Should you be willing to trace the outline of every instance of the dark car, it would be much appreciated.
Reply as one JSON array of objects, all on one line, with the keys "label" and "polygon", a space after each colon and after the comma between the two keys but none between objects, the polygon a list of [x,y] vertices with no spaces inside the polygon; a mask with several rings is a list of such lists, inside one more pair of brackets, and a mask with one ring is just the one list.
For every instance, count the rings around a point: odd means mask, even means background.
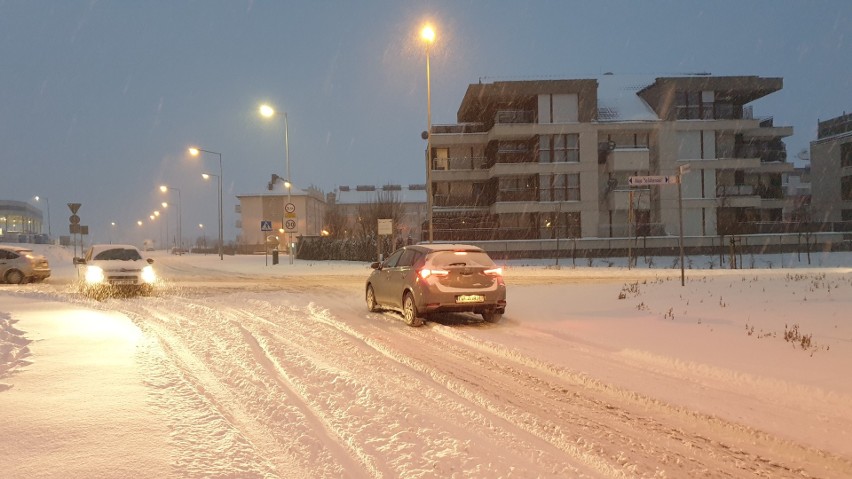
[{"label": "dark car", "polygon": [[506,288],[502,275],[502,269],[479,247],[461,244],[419,244],[402,247],[392,254],[383,262],[372,263],[373,270],[366,282],[366,299],[368,310],[375,311],[384,309],[399,311],[408,325],[419,326],[433,313],[446,312],[468,312],[482,315],[485,321],[498,322],[506,308]]}]

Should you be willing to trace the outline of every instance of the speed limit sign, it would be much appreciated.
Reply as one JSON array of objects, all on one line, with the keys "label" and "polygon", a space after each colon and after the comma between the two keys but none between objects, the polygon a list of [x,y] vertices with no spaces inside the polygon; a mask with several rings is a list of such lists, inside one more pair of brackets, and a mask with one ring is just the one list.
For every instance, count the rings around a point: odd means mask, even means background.
[{"label": "speed limit sign", "polygon": [[293,219],[289,219],[285,221],[285,228],[288,232],[292,232],[296,231],[297,227],[297,222]]}]

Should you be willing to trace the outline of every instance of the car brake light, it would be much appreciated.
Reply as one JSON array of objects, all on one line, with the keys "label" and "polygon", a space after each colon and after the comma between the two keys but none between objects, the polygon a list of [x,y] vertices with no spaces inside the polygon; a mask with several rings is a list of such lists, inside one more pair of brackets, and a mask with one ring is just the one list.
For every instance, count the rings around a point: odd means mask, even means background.
[{"label": "car brake light", "polygon": [[484,271],[484,274],[490,275],[501,276],[502,274],[502,268],[498,267],[498,268],[489,269]]},{"label": "car brake light", "polygon": [[432,275],[437,276],[446,276],[450,273],[446,270],[434,269],[428,269],[424,268],[424,269],[419,270],[419,276],[423,279],[425,279]]}]

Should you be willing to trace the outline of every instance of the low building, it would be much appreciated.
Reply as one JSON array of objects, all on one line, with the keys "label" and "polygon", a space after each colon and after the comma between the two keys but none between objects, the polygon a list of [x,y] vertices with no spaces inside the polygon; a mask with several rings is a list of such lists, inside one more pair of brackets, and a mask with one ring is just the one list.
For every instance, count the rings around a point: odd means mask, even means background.
[{"label": "low building", "polygon": [[236,226],[241,230],[236,241],[241,252],[263,252],[267,248],[277,247],[281,251],[287,251],[288,239],[295,243],[297,236],[318,236],[322,233],[325,208],[325,198],[323,192],[313,186],[305,190],[292,186],[287,191],[280,184],[270,184],[265,192],[236,195],[239,202],[235,211],[240,215]]},{"label": "low building", "polygon": [[23,242],[32,243],[36,242],[36,237],[44,233],[43,215],[40,209],[26,202],[7,200],[0,200],[0,242]]}]

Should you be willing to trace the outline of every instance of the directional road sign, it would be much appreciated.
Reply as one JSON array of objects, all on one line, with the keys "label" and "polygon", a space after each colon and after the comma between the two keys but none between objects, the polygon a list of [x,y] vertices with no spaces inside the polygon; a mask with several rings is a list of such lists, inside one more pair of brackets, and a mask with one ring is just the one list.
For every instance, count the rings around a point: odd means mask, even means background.
[{"label": "directional road sign", "polygon": [[679,183],[679,178],[676,174],[672,176],[630,176],[627,183],[631,186],[662,185],[672,184],[673,185]]}]

